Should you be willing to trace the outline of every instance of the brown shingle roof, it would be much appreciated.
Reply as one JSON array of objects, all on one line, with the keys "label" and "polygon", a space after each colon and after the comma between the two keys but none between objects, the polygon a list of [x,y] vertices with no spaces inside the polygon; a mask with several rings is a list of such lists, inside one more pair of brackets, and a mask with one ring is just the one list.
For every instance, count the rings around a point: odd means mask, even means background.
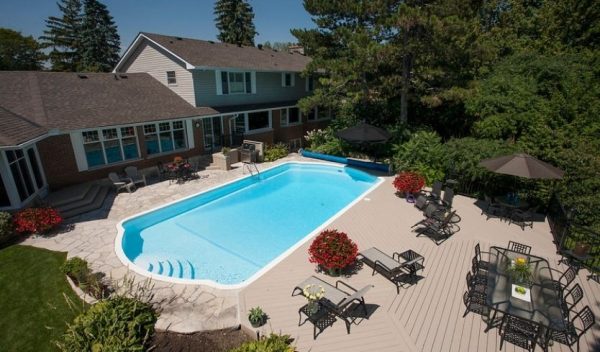
[{"label": "brown shingle roof", "polygon": [[[200,115],[204,111],[194,107],[176,94],[146,73],[136,73],[124,75],[117,75],[106,73],[88,73],[84,74],[55,72],[28,72],[6,71],[0,73],[0,106],[31,123],[50,129],[68,130],[151,121]],[[6,118],[3,114],[1,118],[3,124]]]},{"label": "brown shingle roof", "polygon": [[187,38],[175,37],[143,32],[140,34],[154,41],[192,65],[199,67],[218,68],[229,68],[246,69],[262,71],[284,71],[299,72],[303,71],[311,59],[309,57],[296,53],[279,52],[271,49],[261,49],[251,46],[239,46],[230,44]]},{"label": "brown shingle roof", "polygon": [[46,129],[12,112],[0,106],[0,146],[15,146],[40,136],[46,133]]}]

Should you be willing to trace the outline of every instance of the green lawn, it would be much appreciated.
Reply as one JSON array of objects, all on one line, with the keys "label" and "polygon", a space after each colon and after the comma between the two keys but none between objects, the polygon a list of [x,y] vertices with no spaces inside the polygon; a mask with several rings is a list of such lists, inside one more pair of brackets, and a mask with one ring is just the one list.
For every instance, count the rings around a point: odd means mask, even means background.
[{"label": "green lawn", "polygon": [[54,341],[59,339],[66,329],[66,323],[72,321],[77,312],[71,309],[66,301],[65,296],[73,302],[76,310],[80,310],[82,302],[74,293],[59,268],[66,258],[66,253],[55,252],[27,246],[15,245],[0,250],[0,351],[57,351]]}]

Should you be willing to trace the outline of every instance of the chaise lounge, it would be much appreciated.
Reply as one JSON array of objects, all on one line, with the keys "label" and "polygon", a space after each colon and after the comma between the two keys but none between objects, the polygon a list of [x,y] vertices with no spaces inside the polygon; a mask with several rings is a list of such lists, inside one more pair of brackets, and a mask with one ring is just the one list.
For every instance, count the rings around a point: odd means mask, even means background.
[{"label": "chaise lounge", "polygon": [[397,293],[399,293],[399,288],[406,284],[412,284],[418,281],[417,271],[424,269],[424,257],[414,251],[410,250],[400,253],[394,252],[391,257],[375,247],[372,247],[359,253],[359,260],[373,268],[373,275],[378,272],[396,285]]}]

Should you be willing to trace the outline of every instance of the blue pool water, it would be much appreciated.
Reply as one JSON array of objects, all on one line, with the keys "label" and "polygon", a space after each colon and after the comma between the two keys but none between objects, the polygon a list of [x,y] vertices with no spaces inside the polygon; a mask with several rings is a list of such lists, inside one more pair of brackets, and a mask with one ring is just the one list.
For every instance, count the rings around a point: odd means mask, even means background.
[{"label": "blue pool water", "polygon": [[265,171],[258,176],[248,177],[131,219],[123,223],[122,249],[125,256],[137,266],[153,274],[182,279],[210,280],[223,285],[240,284],[249,278],[309,234],[375,184],[378,178],[355,169],[326,165],[299,163],[287,163]]}]

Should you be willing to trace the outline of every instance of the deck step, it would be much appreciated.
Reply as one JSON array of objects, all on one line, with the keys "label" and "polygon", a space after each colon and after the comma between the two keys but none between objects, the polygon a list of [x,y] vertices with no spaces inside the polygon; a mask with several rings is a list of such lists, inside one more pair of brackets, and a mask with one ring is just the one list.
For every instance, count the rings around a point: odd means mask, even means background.
[{"label": "deck step", "polygon": [[66,210],[61,210],[61,208],[58,208],[60,213],[63,218],[68,218],[83,214],[100,208],[102,207],[107,196],[110,190],[110,187],[103,185],[97,185],[97,187],[85,197],[82,200],[65,205]]},{"label": "deck step", "polygon": [[91,189],[99,183],[96,182],[86,182],[88,183],[83,183],[64,188],[51,193],[43,200],[47,203],[54,208],[59,208],[65,205],[82,200]]},{"label": "deck step", "polygon": [[151,273],[162,275],[175,278],[190,279],[195,279],[195,270],[193,265],[189,260],[167,259],[161,259],[153,261],[147,262],[143,264],[137,263]]}]

